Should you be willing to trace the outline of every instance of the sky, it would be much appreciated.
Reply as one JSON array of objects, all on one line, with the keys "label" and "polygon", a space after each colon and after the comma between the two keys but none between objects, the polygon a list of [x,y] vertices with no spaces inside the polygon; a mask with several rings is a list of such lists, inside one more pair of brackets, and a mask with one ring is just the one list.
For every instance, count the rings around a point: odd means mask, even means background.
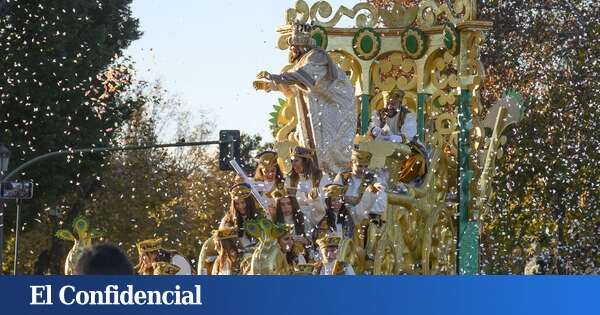
[{"label": "sky", "polygon": [[[138,79],[159,80],[170,94],[182,100],[185,109],[192,113],[192,123],[201,119],[201,112],[216,125],[215,130],[236,129],[249,134],[260,134],[265,141],[272,141],[268,120],[272,108],[281,94],[256,91],[252,88],[252,82],[259,71],[264,70],[277,74],[287,62],[287,52],[276,49],[277,33],[275,28],[284,24],[284,11],[294,5],[295,0],[219,1],[191,0],[134,0],[132,4],[133,16],[139,19],[142,37],[131,44],[125,53],[131,56],[136,64]],[[359,1],[332,0],[331,4],[336,8],[341,4],[351,6]]]}]

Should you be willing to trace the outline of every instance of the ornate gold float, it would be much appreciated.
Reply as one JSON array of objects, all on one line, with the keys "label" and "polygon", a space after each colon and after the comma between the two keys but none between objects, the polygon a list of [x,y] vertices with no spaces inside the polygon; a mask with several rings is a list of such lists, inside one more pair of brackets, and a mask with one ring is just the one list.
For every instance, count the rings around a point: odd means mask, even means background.
[{"label": "ornate gold float", "polygon": [[[351,8],[342,5],[336,10],[326,1],[318,1],[311,5],[303,0],[299,0],[285,12],[285,25],[276,28],[279,34],[278,47],[283,50],[288,48],[287,40],[295,23],[312,24],[312,37],[348,75],[355,87],[357,109],[360,125],[354,142],[362,149],[373,153],[371,168],[388,168],[392,182],[395,165],[399,162],[394,153],[411,152],[406,145],[373,142],[365,136],[371,114],[383,105],[382,92],[399,89],[405,92],[404,101],[417,118],[419,140],[428,147],[429,171],[422,185],[409,187],[407,195],[388,191],[388,206],[385,216],[386,225],[377,239],[375,260],[371,271],[376,274],[476,274],[478,270],[478,251],[479,219],[491,190],[488,178],[491,174],[503,139],[502,132],[507,125],[519,119],[519,103],[509,96],[491,108],[487,117],[483,117],[479,94],[485,74],[479,55],[479,47],[492,23],[478,20],[476,1],[463,0],[431,1],[401,1],[385,0],[360,2]],[[282,127],[275,134],[282,165],[289,147],[296,144],[293,131],[297,123],[294,97],[289,97],[277,118]],[[365,270],[363,252],[351,249],[356,240],[345,240],[340,257],[354,265],[356,270]]]}]

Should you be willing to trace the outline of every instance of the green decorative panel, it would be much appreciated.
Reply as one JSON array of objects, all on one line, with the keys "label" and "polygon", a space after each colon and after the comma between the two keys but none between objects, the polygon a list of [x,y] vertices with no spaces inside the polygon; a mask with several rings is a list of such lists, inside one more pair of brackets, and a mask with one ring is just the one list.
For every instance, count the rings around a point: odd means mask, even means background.
[{"label": "green decorative panel", "polygon": [[417,132],[419,140],[424,143],[425,141],[425,106],[427,99],[429,95],[425,93],[418,93],[417,96]]},{"label": "green decorative panel", "polygon": [[406,50],[411,54],[416,54],[418,50],[419,46],[418,45],[418,41],[415,35],[408,35],[406,38]]},{"label": "green decorative panel", "polygon": [[428,49],[428,37],[420,29],[416,28],[408,28],[404,33],[403,31],[401,38],[401,42],[403,50],[410,58],[414,59],[418,59],[422,57]]},{"label": "green decorative panel", "polygon": [[311,32],[311,37],[316,41],[317,47],[319,47],[323,49],[327,49],[328,43],[328,35],[324,27],[318,26],[314,26]]},{"label": "green decorative panel", "polygon": [[479,273],[479,224],[475,221],[467,222],[461,225],[459,240],[459,249],[458,264],[459,268],[458,273],[462,275],[475,275]]},{"label": "green decorative panel", "polygon": [[458,242],[459,252],[458,268],[460,274],[477,274],[479,267],[479,237],[478,222],[471,220],[469,216],[473,197],[470,191],[471,182],[474,180],[474,172],[471,168],[471,153],[470,134],[472,127],[472,118],[470,108],[470,102],[472,95],[470,90],[462,89],[459,102],[459,126],[458,149],[459,179],[459,238]]},{"label": "green decorative panel", "polygon": [[370,101],[370,97],[368,94],[364,94],[360,96],[361,106],[361,115],[360,113],[361,118],[360,125],[361,133],[362,135],[366,135],[368,131],[370,116],[369,105]]},{"label": "green decorative panel", "polygon": [[370,60],[374,58],[378,55],[381,48],[381,41],[380,34],[371,28],[363,28],[356,32],[353,38],[352,45],[354,52],[356,56],[363,60]]},{"label": "green decorative panel", "polygon": [[360,42],[360,46],[361,50],[367,53],[370,53],[373,49],[373,41],[371,37],[369,36],[365,36]]},{"label": "green decorative panel", "polygon": [[459,33],[454,25],[450,23],[447,23],[444,28],[443,35],[443,40],[445,48],[454,56],[458,55],[460,48]]}]

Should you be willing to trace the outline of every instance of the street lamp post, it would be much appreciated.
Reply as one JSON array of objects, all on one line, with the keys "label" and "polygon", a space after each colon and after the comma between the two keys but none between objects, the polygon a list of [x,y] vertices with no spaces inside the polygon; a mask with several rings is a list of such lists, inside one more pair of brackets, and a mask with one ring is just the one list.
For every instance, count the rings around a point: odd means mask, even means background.
[{"label": "street lamp post", "polygon": [[[10,158],[10,151],[5,145],[0,143],[0,183],[4,176],[7,171]],[[4,243],[4,201],[0,198],[0,274],[4,273],[3,272],[2,263],[3,263]]]}]

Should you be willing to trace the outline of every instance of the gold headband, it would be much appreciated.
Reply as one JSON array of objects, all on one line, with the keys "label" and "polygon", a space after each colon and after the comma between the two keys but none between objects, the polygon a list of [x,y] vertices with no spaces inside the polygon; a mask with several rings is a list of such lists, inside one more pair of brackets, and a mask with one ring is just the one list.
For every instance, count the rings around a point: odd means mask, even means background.
[{"label": "gold headband", "polygon": [[294,274],[303,275],[312,275],[315,266],[313,265],[315,264],[298,264],[294,266]]},{"label": "gold headband", "polygon": [[340,198],[344,196],[345,191],[345,187],[341,185],[337,184],[329,184],[323,187],[326,197],[333,198]]},{"label": "gold headband", "polygon": [[167,262],[153,262],[152,264],[154,271],[154,275],[174,275],[178,272],[179,272],[181,268],[175,265],[171,264]]},{"label": "gold headband", "polygon": [[320,249],[324,249],[330,247],[338,247],[341,240],[342,239],[338,236],[331,235],[327,235],[317,240],[316,242]]},{"label": "gold headband", "polygon": [[314,150],[298,146],[290,150],[290,155],[292,159],[296,157],[299,157],[308,159],[312,160],[314,155]]},{"label": "gold headband", "polygon": [[258,163],[261,167],[268,168],[277,165],[277,159],[278,157],[276,152],[270,151],[264,151],[262,152],[256,156],[256,159]]},{"label": "gold headband", "polygon": [[384,104],[387,104],[392,101],[399,101],[401,104],[404,97],[405,93],[402,91],[396,88],[395,88],[391,91],[386,91],[382,92],[383,96]]},{"label": "gold headband", "polygon": [[230,190],[230,195],[232,199],[244,199],[248,198],[251,194],[251,190],[247,185],[242,183],[243,184],[237,184],[233,186]]},{"label": "gold headband", "polygon": [[162,249],[162,241],[161,237],[156,239],[152,239],[146,240],[139,242],[136,244],[138,251],[138,253],[142,254],[152,252],[158,251],[158,250]]},{"label": "gold headband", "polygon": [[223,227],[213,231],[213,236],[218,240],[230,239],[238,237],[236,229],[232,227]]},{"label": "gold headband", "polygon": [[372,159],[372,155],[371,153],[367,151],[357,150],[353,150],[352,153],[352,157],[351,157],[353,161],[357,161],[357,162],[366,164],[370,163],[371,157]]}]

